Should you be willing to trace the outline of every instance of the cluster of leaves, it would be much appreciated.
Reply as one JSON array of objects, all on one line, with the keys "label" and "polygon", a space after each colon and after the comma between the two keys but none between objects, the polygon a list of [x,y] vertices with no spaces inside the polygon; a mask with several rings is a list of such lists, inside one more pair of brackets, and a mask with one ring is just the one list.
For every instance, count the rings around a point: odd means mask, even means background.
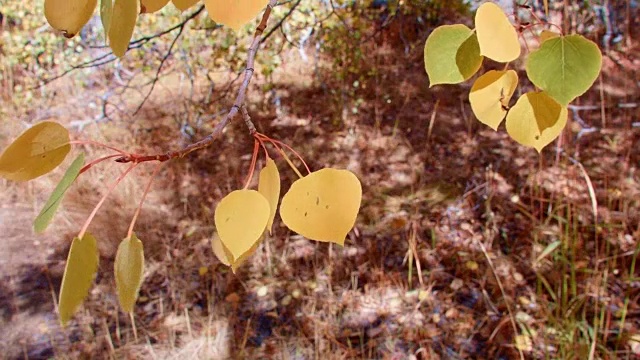
[{"label": "cluster of leaves", "polygon": [[[302,175],[284,152],[283,146],[298,156],[295,151],[283,143],[256,132],[254,151],[248,178],[243,189],[234,191],[223,198],[216,207],[214,218],[217,232],[212,238],[212,249],[216,256],[234,271],[253,253],[267,232],[271,233],[280,197],[280,175],[274,160],[269,157],[266,145],[270,143],[282,156],[300,178],[294,182],[288,192],[283,196],[279,211],[283,223],[290,229],[312,240],[331,242],[343,245],[347,234],[355,224],[362,197],[362,189],[359,179],[350,171],[328,168]],[[48,121],[36,124],[18,137],[0,156],[0,176],[12,181],[29,181],[50,172],[61,164],[69,153],[73,144],[82,143],[70,141],[68,129],[57,123]],[[97,272],[99,260],[96,238],[86,231],[92,219],[106,198],[108,192],[97,205],[80,232],[73,240],[68,256],[59,297],[59,311],[61,323],[66,324],[87,296]],[[122,309],[128,313],[132,312],[143,280],[144,266],[144,254],[143,243],[132,230],[150,184],[151,180],[133,219],[128,234],[118,247],[114,268],[116,287]],[[72,163],[34,221],[34,230],[38,233],[44,232],[52,220],[66,192],[78,177],[93,166],[123,153],[107,156],[85,164],[84,154],[80,153]],[[260,171],[258,191],[247,189],[252,179],[260,147],[265,151],[265,167]],[[109,192],[139,163],[134,160],[133,164],[118,178]]]},{"label": "cluster of leaves", "polygon": [[[270,142],[282,156],[300,178],[293,183],[288,191],[282,198],[279,211],[283,223],[291,230],[309,239],[343,245],[348,233],[354,225],[361,204],[362,188],[358,179],[351,171],[329,168],[322,169],[303,176],[275,141],[261,134],[256,133],[256,146],[259,142],[266,153],[265,167],[260,171],[257,191],[248,189],[249,179],[244,189],[233,191],[222,199],[215,210],[214,219],[217,231],[212,240],[212,249],[221,262],[231,267],[234,272],[256,249],[267,233],[271,233],[278,206],[280,195],[280,175],[275,162],[269,157],[264,142]],[[254,152],[254,163],[258,152]]]},{"label": "cluster of leaves", "polygon": [[[100,16],[107,40],[114,54],[120,58],[128,49],[139,14],[156,12],[168,5],[169,0],[100,0]],[[52,27],[62,32],[68,38],[74,37],[91,18],[97,7],[97,0],[46,0],[44,8],[45,16]],[[266,1],[262,0],[203,0],[204,4],[212,20],[219,24],[223,24],[237,30],[253,18],[265,7]],[[196,5],[200,0],[171,0],[172,4],[182,12]]]},{"label": "cluster of leaves", "polygon": [[[218,203],[214,217],[217,232],[212,238],[212,248],[217,257],[235,271],[253,252],[271,229],[277,212],[280,195],[280,176],[276,164],[269,156],[266,143],[270,143],[283,157],[299,177],[282,199],[280,213],[283,223],[291,229],[310,239],[343,244],[347,234],[354,225],[360,206],[362,194],[361,184],[355,175],[349,171],[328,168],[311,173],[305,163],[308,176],[302,176],[283,150],[283,146],[299,156],[293,149],[283,143],[253,131],[255,145],[248,179],[243,189],[231,192]],[[34,221],[34,230],[38,233],[44,232],[52,220],[66,192],[79,176],[95,165],[115,157],[121,162],[132,163],[116,180],[98,203],[72,243],[68,256],[59,297],[59,311],[61,324],[66,324],[87,296],[97,272],[99,260],[96,238],[87,232],[90,223],[108,195],[127,174],[140,163],[148,161],[160,161],[146,188],[132,221],[127,235],[118,247],[114,267],[114,277],[121,307],[125,312],[132,313],[143,279],[144,267],[144,246],[133,230],[136,220],[154,176],[160,169],[162,162],[182,156],[176,155],[164,158],[131,154],[110,146],[91,141],[71,141],[68,130],[56,122],[45,121],[32,126],[11,143],[0,156],[0,176],[13,181],[28,181],[49,173],[63,162],[69,153],[72,145],[97,145],[117,152],[86,163],[82,153],[74,160]],[[162,9],[170,1],[102,0],[100,10],[103,26],[111,48],[116,55],[121,56],[126,52],[139,12],[152,12]],[[45,0],[45,14],[49,23],[70,38],[78,33],[92,15],[97,5],[97,0],[79,0],[73,1]],[[228,0],[204,0],[212,19],[236,29],[253,18],[264,5],[264,1],[246,0],[235,2]],[[260,147],[265,151],[266,165],[260,172],[258,191],[248,189],[254,172]],[[197,4],[192,0],[172,0],[175,6],[182,10]]]},{"label": "cluster of leaves", "polygon": [[[466,81],[479,71],[485,57],[506,64],[504,70],[491,70],[479,76],[471,87],[469,99],[473,111],[478,120],[496,130],[506,116],[506,130],[511,137],[522,145],[533,147],[539,152],[559,135],[566,125],[568,114],[567,105],[590,88],[599,75],[602,61],[600,50],[596,44],[580,35],[563,35],[545,29],[538,36],[540,47],[529,53],[525,65],[527,77],[539,90],[524,93],[512,107],[510,101],[518,85],[518,76],[515,70],[509,69],[509,64],[521,56],[521,47],[518,32],[498,5],[487,1],[479,7],[475,16],[475,30],[461,24],[440,26],[432,32],[426,41],[424,51],[425,68],[432,86],[439,84],[456,84]],[[527,30],[542,23],[520,27]]]}]

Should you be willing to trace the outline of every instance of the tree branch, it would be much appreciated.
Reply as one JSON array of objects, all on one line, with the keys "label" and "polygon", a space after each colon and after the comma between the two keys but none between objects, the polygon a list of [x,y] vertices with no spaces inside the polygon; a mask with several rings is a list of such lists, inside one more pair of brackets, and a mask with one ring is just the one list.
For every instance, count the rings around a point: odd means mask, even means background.
[{"label": "tree branch", "polygon": [[276,4],[278,0],[269,0],[269,3],[255,32],[248,51],[246,64],[243,81],[239,89],[235,100],[232,107],[222,120],[217,124],[212,133],[201,140],[191,144],[179,150],[171,151],[163,154],[149,155],[144,155],[132,154],[118,158],[115,162],[126,163],[139,163],[149,161],[158,161],[163,162],[175,158],[181,158],[195,151],[203,149],[211,145],[215,140],[221,136],[224,129],[238,113],[244,102],[248,88],[255,70],[254,71],[255,58],[261,42],[262,36],[273,8]]}]

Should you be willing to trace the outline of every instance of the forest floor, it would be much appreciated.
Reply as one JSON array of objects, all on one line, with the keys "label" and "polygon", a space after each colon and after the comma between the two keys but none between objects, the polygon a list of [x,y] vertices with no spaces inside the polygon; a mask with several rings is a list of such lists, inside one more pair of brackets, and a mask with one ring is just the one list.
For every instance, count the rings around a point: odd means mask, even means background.
[{"label": "forest floor", "polygon": [[[363,184],[363,200],[359,218],[344,247],[309,241],[287,230],[277,219],[273,232],[235,275],[212,253],[213,208],[224,195],[241,187],[251,160],[252,139],[238,118],[213,147],[167,164],[154,183],[135,230],[145,246],[146,271],[133,318],[119,311],[112,272],[115,250],[125,233],[153,166],[141,167],[117,187],[89,228],[99,241],[101,259],[98,276],[89,297],[66,329],[60,328],[56,311],[57,296],[70,242],[110,182],[124,169],[119,163],[102,164],[81,177],[66,198],[53,226],[43,235],[34,235],[31,224],[63,170],[26,184],[0,180],[0,231],[4,248],[0,253],[0,349],[1,358],[76,358],[223,359],[228,358],[343,359],[556,358],[633,358],[640,355],[640,271],[635,267],[640,248],[640,45],[636,42],[624,51],[605,54],[602,76],[590,92],[578,100],[560,142],[551,143],[541,155],[510,140],[502,126],[498,133],[475,121],[465,98],[470,85],[428,88],[420,47],[412,48],[399,65],[392,49],[379,46],[375,56],[383,74],[372,87],[340,102],[295,51],[288,52],[265,92],[266,80],[259,76],[249,89],[248,109],[259,131],[296,148],[313,170],[328,166],[346,168],[357,174]],[[47,95],[19,104],[3,99],[0,141],[2,149],[29,124],[50,119],[67,125],[75,138],[96,140],[141,153],[156,153],[178,148],[206,134],[216,122],[210,119],[197,127],[188,110],[194,106],[179,75],[166,75],[138,114],[131,116],[142,96],[122,95],[103,119],[100,98],[112,88],[112,69],[90,72],[91,85],[79,88],[73,75],[46,86]],[[197,104],[214,115],[231,104],[229,95],[218,102]],[[286,190],[297,176],[276,158]],[[89,159],[104,155],[102,149],[83,148]],[[208,86],[196,83],[196,93],[206,94]],[[221,84],[231,79],[219,74]]]}]

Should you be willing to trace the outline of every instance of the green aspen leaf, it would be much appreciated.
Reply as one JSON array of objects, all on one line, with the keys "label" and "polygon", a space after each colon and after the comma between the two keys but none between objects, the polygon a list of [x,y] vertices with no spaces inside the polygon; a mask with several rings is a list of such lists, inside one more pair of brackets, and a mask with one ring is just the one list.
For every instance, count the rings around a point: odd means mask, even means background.
[{"label": "green aspen leaf", "polygon": [[272,227],[275,217],[281,189],[280,177],[278,169],[275,163],[271,158],[267,158],[265,167],[260,171],[258,188],[258,192],[262,194],[268,201],[270,206],[271,211],[267,227],[270,234],[272,233]]},{"label": "green aspen leaf", "polygon": [[517,74],[514,70],[502,71],[491,70],[481,76],[474,82],[469,95],[469,99],[472,110],[480,122],[485,124],[496,130],[504,118],[507,113],[509,102],[517,86],[518,80]]},{"label": "green aspen leaf", "polygon": [[294,182],[288,192],[284,195],[280,208],[280,215],[282,220],[289,229],[312,240],[332,242],[343,246],[347,234],[354,226],[361,202],[362,192],[360,181],[351,171],[327,168],[312,173]]},{"label": "green aspen leaf", "polygon": [[45,0],[44,9],[45,16],[50,25],[57,30],[62,31],[65,37],[70,38],[76,35],[92,16],[97,4],[97,0]]},{"label": "green aspen leaf", "polygon": [[200,1],[198,0],[172,0],[172,2],[176,8],[180,10],[180,11],[184,11],[191,7]]},{"label": "green aspen leaf", "polygon": [[0,156],[0,176],[13,181],[27,181],[43,175],[53,170],[63,162],[71,147],[68,130],[58,123],[45,121],[36,124],[21,134]]},{"label": "green aspen leaf", "polygon": [[480,54],[498,62],[510,62],[518,58],[521,52],[521,47],[515,27],[509,21],[502,9],[497,5],[491,2],[485,2],[478,8],[475,18],[476,31],[480,50]]},{"label": "green aspen leaf", "polygon": [[523,145],[533,147],[539,152],[547,145],[559,136],[566,124],[568,115],[567,108],[558,103],[544,92],[530,92],[521,96],[516,103],[510,110],[506,118],[506,128],[507,132],[514,140]]},{"label": "green aspen leaf", "polygon": [[140,0],[140,12],[143,13],[153,13],[158,11],[168,4],[169,0]]},{"label": "green aspen leaf", "polygon": [[480,55],[480,50],[476,35],[473,31],[464,25],[460,24],[455,25],[446,25],[436,28],[429,36],[426,41],[424,51],[424,56],[425,68],[428,75],[431,87],[438,84],[455,84],[460,83],[468,79],[478,71],[484,58]]},{"label": "green aspen leaf", "polygon": [[73,162],[69,168],[68,168],[63,177],[52,193],[39,214],[34,221],[34,229],[36,233],[42,233],[50,223],[62,200],[67,190],[76,179],[80,172],[84,164],[84,155],[82,152]]},{"label": "green aspen leaf", "polygon": [[132,236],[123,240],[118,247],[115,259],[114,270],[117,291],[121,308],[128,313],[132,313],[142,283],[144,270],[144,252],[142,243],[133,233]]},{"label": "green aspen leaf", "polygon": [[261,10],[265,8],[268,2],[267,0],[203,0],[210,17],[212,20],[219,24],[223,24],[231,28],[237,32],[246,24],[255,18]]},{"label": "green aspen leaf", "polygon": [[112,16],[113,10],[113,0],[101,0],[100,5],[100,12],[101,22],[103,26],[106,41],[108,41],[109,31],[111,23]]},{"label": "green aspen leaf", "polygon": [[222,243],[228,251],[228,258],[232,264],[252,249],[260,240],[266,229],[270,217],[271,209],[268,200],[260,193],[254,190],[248,190],[237,190],[232,192],[223,198],[217,206],[214,215],[214,221]]},{"label": "green aspen leaf", "polygon": [[139,11],[139,0],[114,0],[112,17],[111,18],[111,24],[109,28],[109,45],[116,56],[121,57],[125,54],[128,49],[130,40],[133,34]]},{"label": "green aspen leaf", "polygon": [[555,32],[548,30],[544,30],[540,33],[540,35],[539,37],[541,45],[543,43],[547,40],[555,38],[562,36],[561,35]]},{"label": "green aspen leaf", "polygon": [[597,45],[591,41],[579,35],[572,35],[548,39],[541,44],[540,48],[530,53],[526,66],[527,76],[535,86],[543,90],[560,104],[566,106],[577,97],[583,94],[590,88],[597,78],[600,72],[602,61],[601,53]]},{"label": "green aspen leaf", "polygon": [[98,267],[99,259],[96,240],[92,235],[86,233],[82,239],[76,237],[73,241],[68,256],[59,296],[59,311],[60,321],[63,327],[65,326],[80,305],[81,305],[88,294],[95,277]]}]

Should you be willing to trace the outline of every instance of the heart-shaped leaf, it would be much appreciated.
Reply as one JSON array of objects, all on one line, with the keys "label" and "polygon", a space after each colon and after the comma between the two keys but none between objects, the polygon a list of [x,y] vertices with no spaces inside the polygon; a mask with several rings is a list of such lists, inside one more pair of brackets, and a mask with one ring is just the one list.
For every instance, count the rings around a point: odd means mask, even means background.
[{"label": "heart-shaped leaf", "polygon": [[506,130],[511,137],[522,145],[533,147],[539,152],[547,145],[559,136],[566,124],[568,115],[567,108],[559,104],[544,92],[530,92],[521,96],[516,103],[510,110],[506,118]]},{"label": "heart-shaped leaf", "polygon": [[229,252],[227,255],[230,263],[234,263],[253,248],[260,240],[266,229],[270,216],[271,208],[267,199],[260,193],[254,190],[245,190],[233,191],[222,199],[216,208],[214,216],[214,222],[222,243]]},{"label": "heart-shaped leaf", "polygon": [[425,68],[428,75],[431,87],[438,84],[455,84],[460,83],[468,79],[478,71],[482,63],[483,58],[480,54],[480,50],[475,33],[470,29],[464,25],[460,24],[454,25],[446,25],[436,28],[429,36],[426,41],[424,51],[424,56]]},{"label": "heart-shaped leaf", "polygon": [[518,58],[521,52],[521,48],[517,33],[514,27],[509,21],[504,12],[499,6],[491,2],[485,2],[478,8],[475,18],[476,31],[480,50],[480,54],[498,62],[509,62]]},{"label": "heart-shaped leaf", "polygon": [[114,265],[114,271],[117,291],[121,308],[128,313],[132,312],[143,280],[144,264],[144,252],[142,243],[133,233],[132,236],[123,240],[118,247]]},{"label": "heart-shaped leaf", "polygon": [[509,102],[517,86],[518,81],[518,77],[516,72],[512,70],[504,71],[499,71],[491,70],[481,76],[474,82],[469,95],[469,99],[472,109],[478,120],[496,130],[504,118],[507,113]]},{"label": "heart-shaped leaf", "polygon": [[81,239],[76,237],[73,241],[69,252],[60,290],[59,301],[59,313],[62,326],[65,326],[80,305],[81,305],[88,294],[97,272],[99,259],[96,239],[91,235],[87,233]]},{"label": "heart-shaped leaf", "polygon": [[51,171],[61,164],[70,150],[69,137],[68,129],[57,123],[48,121],[39,123],[33,126],[20,135],[0,156],[0,176],[13,181],[27,181],[43,175]]},{"label": "heart-shaped leaf", "polygon": [[598,77],[601,68],[602,60],[601,52],[595,43],[579,35],[569,35],[571,36],[557,37],[548,39],[541,44],[540,48],[530,53],[526,66],[527,75],[533,84],[544,91],[561,105],[566,106],[577,97],[585,93],[593,84]]},{"label": "heart-shaped leaf", "polygon": [[80,172],[84,164],[84,155],[82,152],[73,162],[69,168],[68,168],[63,177],[52,193],[39,214],[34,221],[34,229],[36,233],[42,233],[50,223],[62,200],[67,190],[76,179]]},{"label": "heart-shaped leaf", "polygon": [[65,37],[70,38],[76,35],[88,21],[91,17],[97,5],[97,0],[45,0],[44,9],[45,16],[50,25],[54,28],[63,32]]},{"label": "heart-shaped leaf", "polygon": [[362,192],[360,181],[351,171],[327,168],[312,173],[294,182],[288,192],[284,195],[280,208],[280,214],[283,221],[288,228],[312,240],[331,242],[343,245],[347,234],[354,225],[361,204]]}]

